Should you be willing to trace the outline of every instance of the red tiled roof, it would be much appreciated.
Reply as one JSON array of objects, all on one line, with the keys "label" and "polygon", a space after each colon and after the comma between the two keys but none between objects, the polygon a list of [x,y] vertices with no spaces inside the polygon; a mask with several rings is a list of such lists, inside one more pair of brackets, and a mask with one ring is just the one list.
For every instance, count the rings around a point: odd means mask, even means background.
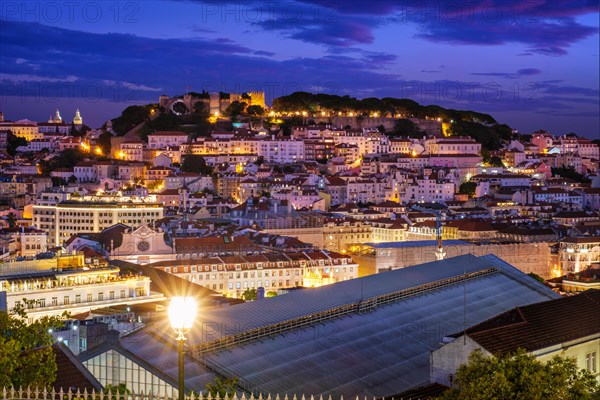
[{"label": "red tiled roof", "polygon": [[187,138],[188,134],[187,133],[180,131],[157,131],[157,132],[147,135],[150,136],[186,136]]},{"label": "red tiled roof", "polygon": [[242,251],[249,251],[257,246],[246,236],[238,236],[230,238],[226,240],[222,237],[211,236],[213,237],[207,237],[197,238],[193,237],[189,238],[176,238],[175,243],[176,251],[177,253],[194,252],[219,252]]},{"label": "red tiled roof", "polygon": [[467,330],[467,335],[493,354],[511,352],[519,348],[523,348],[529,352],[560,344],[600,332],[600,290],[589,290],[576,296],[552,300],[512,309],[475,326]]}]

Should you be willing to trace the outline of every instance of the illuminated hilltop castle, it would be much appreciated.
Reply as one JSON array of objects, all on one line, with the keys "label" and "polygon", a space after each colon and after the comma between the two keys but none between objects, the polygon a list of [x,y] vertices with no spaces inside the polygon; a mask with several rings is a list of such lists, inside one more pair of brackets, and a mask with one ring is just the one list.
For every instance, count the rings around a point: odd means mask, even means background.
[{"label": "illuminated hilltop castle", "polygon": [[194,110],[197,103],[201,102],[207,105],[212,115],[218,115],[223,113],[232,102],[236,101],[241,102],[245,102],[249,105],[257,105],[265,108],[265,96],[264,92],[250,92],[246,93],[231,93],[227,94],[223,93],[209,93],[202,97],[193,96],[192,94],[187,93],[181,98],[170,98],[164,94],[159,97],[159,105],[166,110],[170,109],[177,114],[183,114]]}]

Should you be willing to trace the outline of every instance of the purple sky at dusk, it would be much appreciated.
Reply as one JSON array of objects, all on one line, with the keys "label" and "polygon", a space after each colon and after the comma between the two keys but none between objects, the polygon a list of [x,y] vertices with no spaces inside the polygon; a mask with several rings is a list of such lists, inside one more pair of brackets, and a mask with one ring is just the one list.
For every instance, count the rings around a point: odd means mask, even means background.
[{"label": "purple sky at dusk", "polygon": [[527,133],[543,128],[559,135],[572,131],[593,138],[600,138],[599,43],[599,7],[597,1],[538,0],[521,1],[340,1],[317,0],[208,2],[189,0],[155,1],[4,1],[0,5],[0,109],[8,119],[46,120],[58,106],[64,118],[70,120],[78,107],[88,125],[97,127],[129,105],[156,102],[160,94],[177,95],[187,90],[237,92],[264,90],[269,100],[298,90],[364,97],[386,97],[410,98],[420,103],[491,113],[497,120]]}]

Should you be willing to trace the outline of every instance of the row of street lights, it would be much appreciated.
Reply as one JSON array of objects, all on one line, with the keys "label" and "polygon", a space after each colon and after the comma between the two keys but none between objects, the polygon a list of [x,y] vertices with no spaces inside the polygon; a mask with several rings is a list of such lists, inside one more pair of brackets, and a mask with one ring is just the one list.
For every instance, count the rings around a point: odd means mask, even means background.
[{"label": "row of street lights", "polygon": [[176,296],[178,297],[173,297],[168,308],[168,314],[171,326],[175,331],[177,335],[176,339],[178,344],[178,396],[179,400],[184,400],[185,396],[184,393],[185,389],[184,380],[184,343],[186,339],[185,335],[189,332],[193,325],[196,316],[197,306],[195,299],[191,297],[186,297]]}]

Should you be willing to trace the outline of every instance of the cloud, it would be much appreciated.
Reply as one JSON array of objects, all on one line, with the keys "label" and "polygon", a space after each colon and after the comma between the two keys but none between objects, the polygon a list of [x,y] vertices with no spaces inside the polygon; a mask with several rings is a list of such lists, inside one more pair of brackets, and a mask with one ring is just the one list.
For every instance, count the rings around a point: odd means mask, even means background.
[{"label": "cloud", "polygon": [[541,74],[542,71],[540,69],[534,68],[523,68],[525,69],[521,69],[517,70],[517,74],[522,76],[523,75],[536,75]]},{"label": "cloud", "polygon": [[520,69],[513,73],[503,72],[479,72],[471,73],[471,75],[478,76],[501,77],[499,78],[515,79],[520,78],[526,76],[531,76],[540,74],[543,72],[539,69],[535,68],[523,68],[525,69]]},{"label": "cloud", "polygon": [[[0,44],[0,95],[4,104],[6,99],[15,98],[37,105],[44,99],[44,89],[51,88],[58,98],[77,97],[90,104],[112,102],[122,104],[155,102],[158,92],[170,95],[181,94],[189,84],[194,91],[228,92],[265,91],[268,100],[300,90],[364,97],[407,97],[423,104],[437,104],[447,107],[497,113],[553,111],[571,113],[597,113],[598,91],[557,81],[540,81],[536,86],[515,88],[514,82],[506,84],[483,81],[420,80],[412,81],[405,79],[397,69],[385,68],[385,64],[396,61],[395,55],[365,50],[357,46],[343,47],[339,53],[316,57],[297,57],[283,61],[272,59],[270,52],[250,48],[232,40],[160,39],[121,34],[98,34],[28,23],[2,21],[3,29]],[[477,71],[473,77],[498,78],[517,76],[529,80],[542,72],[536,68],[526,66],[514,71]],[[40,73],[27,63],[19,60],[36,60],[44,74]],[[102,114],[102,110],[96,109],[98,120],[103,121],[114,115]],[[443,65],[433,64],[432,72],[446,69]],[[39,107],[20,107],[36,111]]]},{"label": "cloud", "polygon": [[144,85],[140,85],[129,82],[110,80],[101,80],[103,81],[101,82],[110,87],[112,87],[120,85],[127,89],[138,91],[145,91],[158,92],[162,91],[162,89],[148,86]]},{"label": "cloud", "polygon": [[[328,10],[334,20],[343,21],[351,20],[355,23],[340,27],[338,40],[343,46],[350,42],[363,43],[371,43],[372,30],[384,24],[414,24],[420,29],[416,37],[435,42],[469,45],[501,45],[511,43],[517,43],[525,46],[527,51],[521,54],[565,55],[572,44],[597,33],[598,29],[578,22],[575,17],[591,13],[599,13],[598,2],[582,0],[572,0],[560,1],[551,0],[491,2],[487,0],[477,0],[465,2],[458,2],[451,0],[442,0],[430,2],[383,1],[356,0],[345,2],[331,2],[327,0],[304,0],[302,3]],[[296,32],[293,37],[322,44],[327,37],[317,36],[319,32],[325,35],[335,29],[335,22],[316,29],[313,24],[300,22],[293,27]],[[283,30],[290,28],[283,25],[273,24]]]},{"label": "cloud", "polygon": [[[524,47],[522,55],[539,54],[551,56],[565,55],[572,44],[598,33],[598,27],[587,26],[577,21],[577,17],[599,11],[598,3],[590,0],[537,0],[526,2],[477,0],[457,2],[453,0],[421,1],[369,0],[336,1],[324,0],[292,0],[281,3],[259,2],[246,2],[239,0],[225,0],[211,4],[210,18],[228,19],[233,12],[236,22],[242,21],[268,31],[279,32],[286,37],[329,47],[347,47],[373,44],[375,36],[374,31],[380,27],[392,25],[413,25],[418,30],[414,37],[437,43],[495,46],[515,43]],[[199,0],[188,0],[200,4],[206,15],[206,2]]]},{"label": "cloud", "polygon": [[59,82],[65,82],[69,83],[76,82],[81,79],[76,76],[70,75],[63,77],[55,77],[43,76],[28,74],[1,73],[0,73],[0,81],[4,81],[13,83],[28,82],[48,82],[52,83]]},{"label": "cloud", "polygon": [[270,57],[275,55],[275,53],[267,51],[254,51],[253,54],[261,56],[265,56]]}]

